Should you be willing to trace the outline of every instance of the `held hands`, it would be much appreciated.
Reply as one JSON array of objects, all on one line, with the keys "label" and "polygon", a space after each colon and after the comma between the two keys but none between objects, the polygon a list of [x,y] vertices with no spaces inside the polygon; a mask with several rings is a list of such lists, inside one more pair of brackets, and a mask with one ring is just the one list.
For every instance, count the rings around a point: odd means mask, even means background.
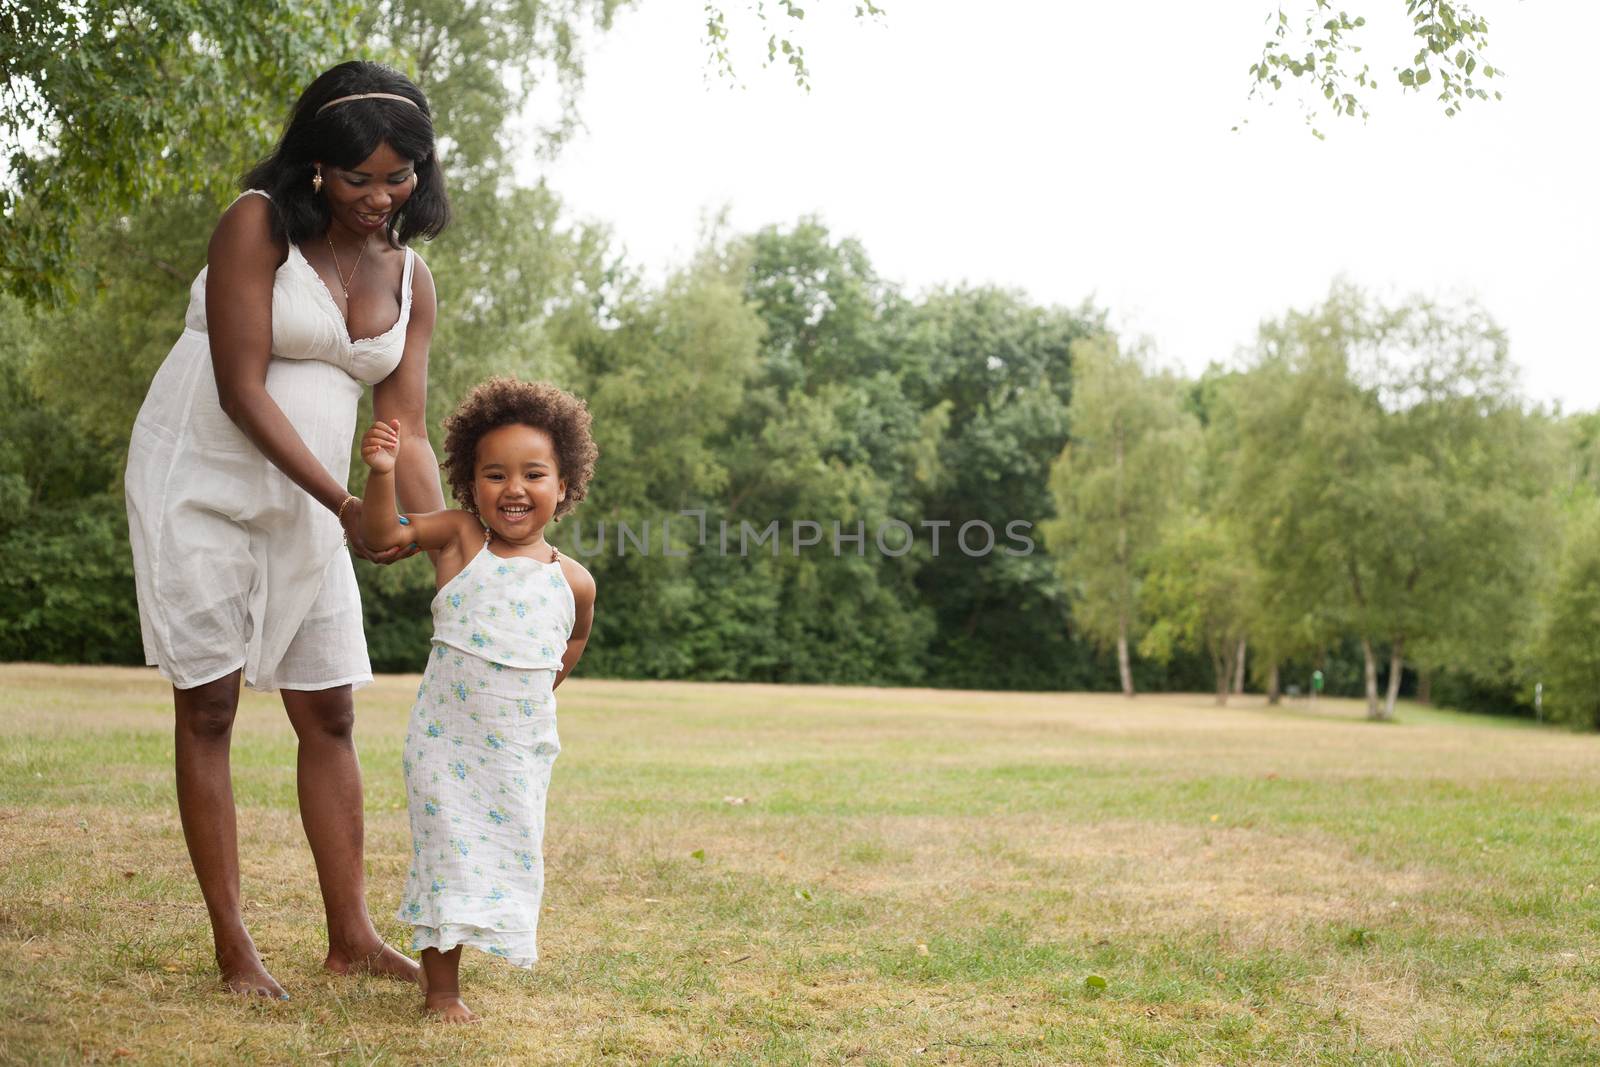
[{"label": "held hands", "polygon": [[340,521],[345,533],[347,545],[357,557],[377,564],[384,565],[415,555],[418,550],[415,546],[396,547],[380,551],[371,550],[366,543],[362,521],[363,501],[359,498],[351,498],[340,514]]},{"label": "held hands", "polygon": [[394,471],[400,446],[399,421],[392,419],[387,422],[377,422],[363,435],[360,451],[362,459],[375,474],[387,474]]}]

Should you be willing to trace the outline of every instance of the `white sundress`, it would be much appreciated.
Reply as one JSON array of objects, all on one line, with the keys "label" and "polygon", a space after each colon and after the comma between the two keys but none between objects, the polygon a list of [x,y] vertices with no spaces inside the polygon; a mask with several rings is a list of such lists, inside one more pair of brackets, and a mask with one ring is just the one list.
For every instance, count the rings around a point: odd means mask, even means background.
[{"label": "white sundress", "polygon": [[[145,658],[178,688],[192,688],[243,668],[244,682],[255,689],[319,689],[371,682],[357,586],[339,522],[256,448],[221,409],[211,360],[205,307],[207,270],[203,268],[191,286],[184,331],[151,382],[132,432],[124,484]],[[402,358],[411,305],[414,252],[405,252],[399,319],[380,336],[353,340],[327,286],[293,243],[272,284],[271,357],[265,387],[312,452],[338,484],[347,482],[358,403],[364,387],[387,378]]]},{"label": "white sundress", "polygon": [[546,799],[554,760],[560,751],[553,686],[575,618],[575,601],[558,559],[546,564],[526,557],[498,558],[486,545],[432,601],[435,630],[429,660],[409,721],[403,761],[414,855],[397,917],[414,927],[412,948],[447,950],[469,944],[520,967],[531,967],[537,959],[537,926],[544,885],[542,846]]}]

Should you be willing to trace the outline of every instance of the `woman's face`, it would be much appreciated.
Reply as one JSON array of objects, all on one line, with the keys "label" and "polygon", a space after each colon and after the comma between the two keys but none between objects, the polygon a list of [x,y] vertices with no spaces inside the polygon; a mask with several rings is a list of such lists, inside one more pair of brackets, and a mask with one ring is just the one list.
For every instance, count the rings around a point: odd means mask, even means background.
[{"label": "woman's face", "polygon": [[416,185],[415,165],[412,161],[400,155],[388,143],[382,143],[368,158],[349,169],[324,164],[322,170],[324,181],[322,192],[334,221],[353,232],[364,235],[380,231],[411,195]]}]

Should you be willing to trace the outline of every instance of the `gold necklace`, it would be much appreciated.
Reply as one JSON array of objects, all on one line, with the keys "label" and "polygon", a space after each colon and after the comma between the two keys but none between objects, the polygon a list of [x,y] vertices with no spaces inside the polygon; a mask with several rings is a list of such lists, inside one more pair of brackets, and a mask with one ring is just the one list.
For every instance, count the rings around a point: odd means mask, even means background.
[{"label": "gold necklace", "polygon": [[349,302],[348,285],[353,279],[355,274],[358,270],[368,243],[364,238],[362,246],[348,279],[344,277],[338,261],[337,252],[331,237],[331,226],[329,231],[325,234],[335,263],[336,275],[340,281],[342,291],[346,299],[347,311]]}]

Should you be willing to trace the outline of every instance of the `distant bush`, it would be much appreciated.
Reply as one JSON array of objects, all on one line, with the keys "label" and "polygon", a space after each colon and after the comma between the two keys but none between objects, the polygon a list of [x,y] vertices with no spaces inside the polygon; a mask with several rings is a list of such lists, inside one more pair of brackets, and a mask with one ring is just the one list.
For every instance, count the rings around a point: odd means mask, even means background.
[{"label": "distant bush", "polygon": [[0,533],[0,602],[6,606],[0,617],[0,659],[88,663],[142,663],[142,653],[131,556],[127,545],[126,518],[121,494],[104,493],[74,502],[35,507],[25,522]]}]

